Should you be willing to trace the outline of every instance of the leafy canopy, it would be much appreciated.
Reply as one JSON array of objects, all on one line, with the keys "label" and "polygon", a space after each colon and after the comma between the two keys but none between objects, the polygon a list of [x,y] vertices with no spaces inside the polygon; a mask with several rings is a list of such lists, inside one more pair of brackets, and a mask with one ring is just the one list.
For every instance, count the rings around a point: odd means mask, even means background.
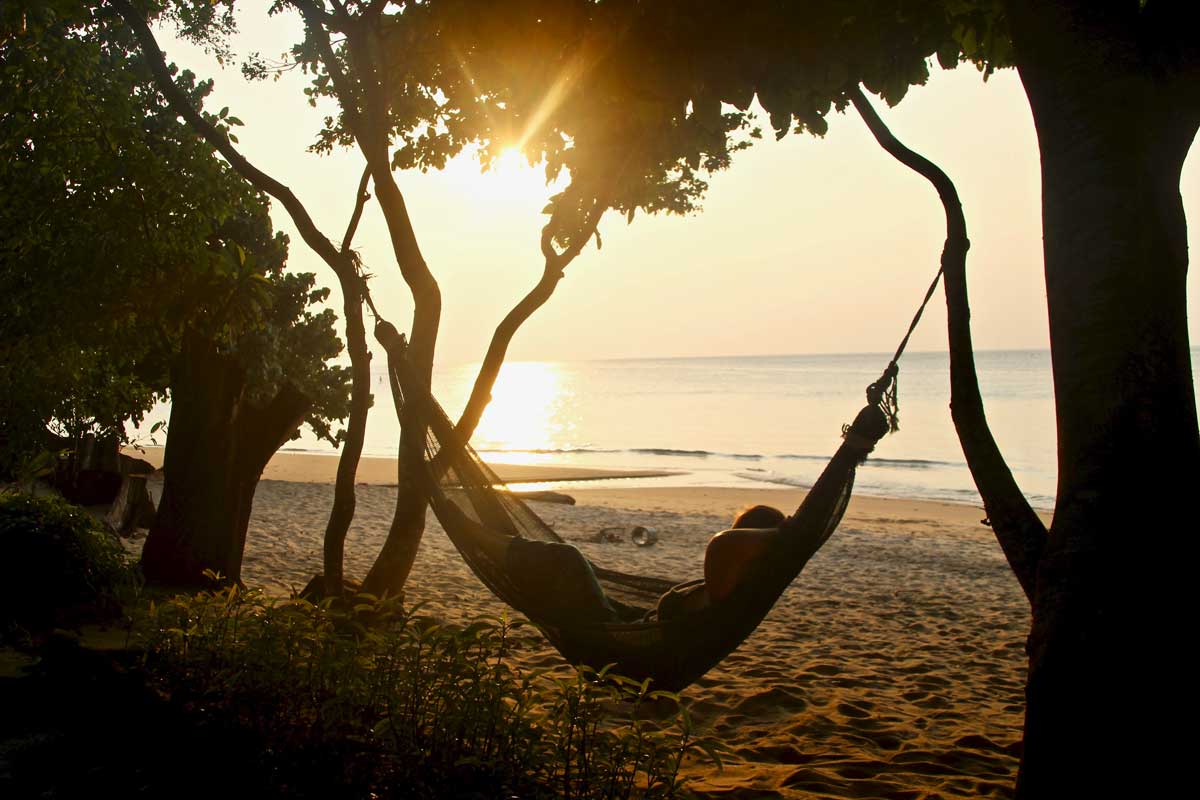
[{"label": "leafy canopy", "polygon": [[[314,276],[286,274],[287,237],[271,232],[266,199],[254,192],[164,107],[131,40],[100,11],[66,16],[51,6],[30,5],[14,28],[6,6],[0,45],[0,179],[8,189],[0,197],[0,380],[0,437],[9,460],[42,447],[47,425],[72,435],[87,430],[120,433],[124,419],[138,419],[168,387],[170,366],[185,330],[198,331],[235,355],[249,373],[251,395],[267,399],[288,379],[316,401],[310,421],[319,434],[331,437],[330,421],[345,414],[347,370],[323,363],[339,353],[332,312],[310,310],[328,292],[314,289]],[[178,77],[199,105],[212,86],[185,73]],[[225,110],[209,117],[226,130],[240,123]]]},{"label": "leafy canopy", "polygon": [[[1008,64],[1010,54],[999,2],[864,0],[795,3],[782,0],[655,2],[632,0],[524,0],[487,4],[463,0],[323,3],[312,0],[277,0],[273,9],[296,8],[305,13],[310,35],[288,55],[313,75],[309,101],[332,96],[343,102],[339,115],[327,118],[312,148],[318,151],[351,144],[362,119],[371,92],[386,96],[389,117],[383,123],[394,144],[394,167],[436,169],[466,148],[476,149],[485,167],[510,148],[519,148],[531,163],[544,163],[548,181],[568,174],[571,183],[547,208],[560,243],[580,229],[595,198],[632,219],[636,210],[684,214],[696,210],[707,187],[705,175],[729,167],[733,155],[759,136],[752,104],[756,97],[778,138],[794,129],[824,135],[828,111],[846,107],[845,90],[861,82],[894,105],[912,85],[925,83],[934,56],[946,67],[968,59],[987,71]],[[269,63],[256,55],[244,68],[250,77],[269,74]]]}]

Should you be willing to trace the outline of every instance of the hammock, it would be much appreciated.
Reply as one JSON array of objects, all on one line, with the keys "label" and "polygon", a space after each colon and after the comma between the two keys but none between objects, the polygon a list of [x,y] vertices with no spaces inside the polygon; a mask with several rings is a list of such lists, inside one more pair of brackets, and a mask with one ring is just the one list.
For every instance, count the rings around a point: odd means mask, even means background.
[{"label": "hammock", "polygon": [[868,391],[868,403],[844,432],[843,442],[796,512],[788,518],[730,595],[705,607],[660,620],[655,607],[661,596],[695,591],[700,581],[683,582],[622,573],[588,562],[604,592],[611,619],[583,619],[564,598],[561,581],[565,578],[591,583],[593,576],[534,575],[528,570],[514,570],[511,560],[497,556],[496,537],[511,537],[569,546],[521,500],[501,488],[503,483],[458,434],[444,411],[410,369],[404,357],[405,339],[385,322],[375,332],[388,351],[393,395],[399,412],[406,400],[426,404],[427,439],[422,474],[435,515],[470,568],[495,595],[537,624],[551,644],[571,663],[602,667],[613,664],[615,673],[639,680],[651,677],[656,688],[677,692],[695,681],[740,645],[763,620],[781,594],[836,529],[849,500],[857,466],[895,423],[888,392],[895,382],[895,363]]}]

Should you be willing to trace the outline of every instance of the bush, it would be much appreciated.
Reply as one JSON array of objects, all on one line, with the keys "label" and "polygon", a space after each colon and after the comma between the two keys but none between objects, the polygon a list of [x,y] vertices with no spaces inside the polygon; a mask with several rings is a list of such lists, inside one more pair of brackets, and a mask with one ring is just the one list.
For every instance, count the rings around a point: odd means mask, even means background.
[{"label": "bush", "polygon": [[[299,600],[276,601],[232,587],[221,591],[180,597],[153,607],[140,625],[148,674],[177,702],[253,732],[261,741],[265,772],[275,776],[279,796],[339,797],[608,798],[683,796],[678,770],[686,754],[698,750],[713,754],[709,744],[692,736],[688,717],[672,696],[648,691],[648,686],[584,670],[571,679],[555,679],[541,672],[524,673],[511,662],[516,624],[488,618],[463,628],[448,627],[366,596],[345,612]],[[644,718],[648,704],[660,708],[656,720]]]},{"label": "bush", "polygon": [[119,542],[98,522],[81,509],[54,497],[38,497],[22,494],[0,494],[0,551],[8,568],[0,586],[0,633],[11,634],[19,630],[34,632],[54,627],[107,619],[120,612],[122,602],[138,584],[136,571]]}]

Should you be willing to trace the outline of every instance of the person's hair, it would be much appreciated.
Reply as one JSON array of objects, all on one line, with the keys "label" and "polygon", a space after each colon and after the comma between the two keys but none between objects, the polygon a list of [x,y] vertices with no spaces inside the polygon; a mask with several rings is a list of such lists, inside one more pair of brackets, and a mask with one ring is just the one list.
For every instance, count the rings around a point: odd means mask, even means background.
[{"label": "person's hair", "polygon": [[777,508],[764,505],[753,505],[742,509],[734,517],[732,528],[771,528],[780,526],[786,518],[785,514]]}]

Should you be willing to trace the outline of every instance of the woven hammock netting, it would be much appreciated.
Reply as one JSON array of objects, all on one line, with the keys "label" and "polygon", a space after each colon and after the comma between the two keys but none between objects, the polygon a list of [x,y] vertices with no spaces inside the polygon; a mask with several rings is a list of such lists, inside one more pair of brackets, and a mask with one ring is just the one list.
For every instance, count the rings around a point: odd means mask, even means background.
[{"label": "woven hammock netting", "polygon": [[444,529],[470,568],[496,596],[535,622],[552,645],[570,662],[599,668],[612,665],[616,673],[640,680],[652,677],[655,688],[680,691],[718,663],[753,632],[781,594],[838,526],[850,498],[856,468],[888,429],[888,419],[877,402],[868,404],[845,430],[843,442],[802,503],[727,598],[674,618],[660,619],[656,609],[663,595],[689,590],[699,582],[629,574],[590,563],[612,613],[605,619],[583,618],[574,613],[570,599],[578,585],[564,586],[564,580],[594,585],[591,575],[551,569],[536,571],[520,569],[495,546],[498,537],[512,537],[564,546],[563,540],[520,499],[507,491],[499,478],[458,435],[442,408],[412,375],[402,355],[389,354],[391,381],[398,414],[407,400],[423,403],[427,434],[424,465],[431,505]]}]

